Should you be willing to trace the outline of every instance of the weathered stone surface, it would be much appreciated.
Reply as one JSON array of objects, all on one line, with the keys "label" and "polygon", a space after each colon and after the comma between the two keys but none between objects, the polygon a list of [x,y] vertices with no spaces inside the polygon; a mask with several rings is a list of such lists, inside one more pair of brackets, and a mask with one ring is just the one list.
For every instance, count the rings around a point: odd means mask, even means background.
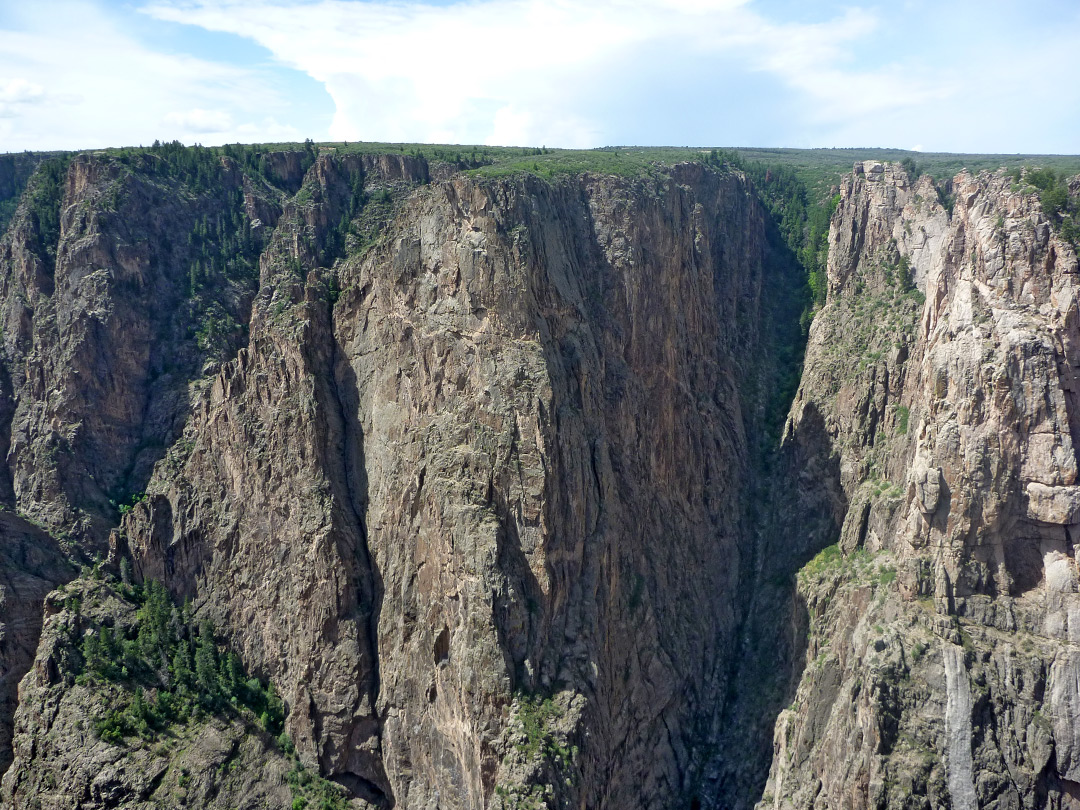
[{"label": "weathered stone surface", "polygon": [[[83,562],[106,551],[106,539],[122,504],[143,491],[153,465],[181,433],[203,374],[239,346],[256,282],[253,274],[221,273],[204,281],[213,285],[213,304],[191,289],[192,265],[223,249],[221,222],[245,205],[272,226],[281,192],[265,183],[251,182],[230,160],[214,160],[205,189],[164,173],[148,155],[134,167],[102,155],[79,155],[69,161],[56,198],[45,202],[58,210],[59,230],[51,255],[41,240],[39,215],[24,198],[0,244],[0,500],[65,542],[64,554],[44,531],[33,529],[35,554],[49,554],[57,560],[30,600],[11,609],[29,628],[40,627],[41,597],[74,574],[64,556]],[[30,666],[34,648],[19,641],[5,651],[5,691],[14,694],[14,683]],[[0,576],[14,581],[41,566],[26,563],[27,543],[21,540],[11,546],[13,557],[0,557]],[[233,325],[210,343],[198,335],[209,320]],[[0,729],[11,722],[13,705],[0,703]],[[9,759],[7,735],[0,735],[0,764]],[[250,234],[245,238],[256,253],[262,237]]]},{"label": "weathered stone surface", "polygon": [[[768,270],[762,211],[740,177],[686,164],[649,181],[583,176],[560,181],[448,179],[414,190],[400,183],[426,180],[424,165],[387,158],[364,167],[368,182],[390,190],[396,211],[372,246],[334,268],[338,295],[303,246],[341,216],[334,208],[348,173],[339,162],[319,160],[304,183],[310,206],[287,204],[262,265],[262,288],[254,303],[250,343],[220,374],[196,411],[185,459],[159,463],[147,500],[132,511],[123,528],[142,575],[162,579],[225,629],[249,666],[277,682],[290,708],[288,727],[304,759],[366,799],[409,808],[502,806],[539,791],[553,802],[661,807],[693,790],[684,778],[696,740],[717,736],[739,603],[741,499],[745,492],[749,415],[743,413],[739,382],[768,374],[769,364],[751,363]],[[519,736],[540,713],[543,744],[532,747]]]},{"label": "weathered stone surface", "polygon": [[977,810],[978,804],[976,795],[974,765],[972,757],[972,722],[973,700],[962,648],[943,641],[941,648],[945,672],[946,707],[945,720],[945,766],[948,777],[949,795],[952,807],[958,810]]},{"label": "weathered stone surface", "polygon": [[1049,487],[1036,481],[1027,484],[1028,509],[1027,514],[1031,519],[1042,522],[1056,524],[1074,524],[1080,522],[1080,487],[1072,486]]},{"label": "weathered stone surface", "polygon": [[76,572],[59,545],[42,530],[10,512],[0,512],[0,773],[7,768],[11,759],[12,721],[17,703],[18,683],[27,672],[37,649],[43,621],[42,606],[46,595],[57,586],[71,579]]},{"label": "weathered stone surface", "polygon": [[[1069,526],[1077,520],[1076,477],[1077,260],[1072,246],[1053,235],[1034,195],[1015,193],[1004,174],[958,175],[950,186],[956,206],[947,214],[927,177],[913,182],[900,167],[886,164],[880,172],[867,165],[844,182],[830,237],[829,301],[813,323],[803,379],[788,429],[788,442],[822,448],[836,459],[837,477],[813,483],[819,494],[803,500],[835,504],[834,522],[862,542],[841,544],[849,560],[826,577],[812,563],[798,588],[810,614],[810,636],[794,709],[783,713],[776,728],[773,764],[762,807],[1069,807],[1077,795],[1074,743],[1077,621],[1077,568]],[[852,696],[822,708],[822,691]],[[895,668],[883,673],[879,659],[894,650]],[[862,532],[850,533],[850,503]],[[875,595],[856,608],[849,602],[859,594]],[[853,562],[864,554],[879,573]]]},{"label": "weathered stone surface", "polygon": [[[80,155],[71,159],[58,199],[48,201],[59,208],[60,226],[54,259],[42,251],[36,214],[23,205],[0,243],[0,322],[2,326],[0,405],[7,464],[0,479],[0,496],[59,536],[69,537],[88,554],[104,551],[107,536],[117,517],[117,506],[143,490],[153,465],[177,438],[190,409],[190,385],[201,377],[205,364],[236,353],[255,288],[255,276],[237,271],[216,278],[213,306],[208,308],[192,287],[196,264],[221,257],[223,220],[229,220],[239,196],[253,213],[272,220],[279,190],[246,180],[228,158],[211,167],[208,189],[159,173],[148,156],[134,167],[104,156]],[[196,333],[207,328],[208,318],[233,325],[214,348]],[[248,238],[257,249],[258,235]]]},{"label": "weathered stone surface", "polygon": [[[0,443],[8,441],[0,496],[79,548],[133,560],[137,577],[157,579],[218,627],[252,673],[274,682],[288,705],[287,728],[302,761],[345,787],[355,808],[669,807],[874,808],[1064,808],[1080,797],[1076,733],[1080,703],[1080,574],[1075,557],[1080,321],[1075,253],[1045,221],[1036,197],[1015,192],[1004,175],[960,175],[942,190],[890,163],[861,163],[844,182],[830,237],[827,304],[813,321],[801,384],[776,456],[762,454],[781,286],[789,283],[752,188],[741,174],[687,163],[634,179],[600,176],[482,178],[413,157],[308,150],[262,154],[257,172],[222,158],[209,189],[164,182],[154,166],[81,155],[68,170],[55,263],[23,209],[0,244],[3,353],[0,371]],[[222,717],[184,729],[175,746],[105,744],[85,721],[109,690],[72,677],[80,609],[100,623],[130,621],[129,610],[86,579],[69,586],[85,608],[51,596],[38,644],[43,594],[75,573],[52,538],[3,512],[0,687],[24,673],[4,797],[14,807],[287,806],[283,745]],[[258,268],[203,296],[190,263],[209,214],[239,215]],[[13,706],[0,695],[0,751]],[[118,503],[145,491],[119,523]]]},{"label": "weathered stone surface", "polygon": [[930,519],[937,511],[941,503],[941,499],[944,482],[941,468],[937,467],[930,468],[919,464],[913,467],[911,476],[914,489],[913,496],[915,504],[919,511],[925,518]]}]

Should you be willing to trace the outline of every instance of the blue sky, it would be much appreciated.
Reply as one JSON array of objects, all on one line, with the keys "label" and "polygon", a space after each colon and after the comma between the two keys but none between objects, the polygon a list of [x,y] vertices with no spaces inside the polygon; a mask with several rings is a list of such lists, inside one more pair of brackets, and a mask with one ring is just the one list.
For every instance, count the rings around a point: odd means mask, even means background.
[{"label": "blue sky", "polygon": [[140,144],[159,138],[206,143],[330,139],[588,147],[626,144],[724,146],[885,146],[933,151],[1080,153],[1080,87],[1072,67],[1080,40],[1080,4],[1075,0],[842,2],[793,0],[479,0],[428,2],[412,0],[55,0],[34,3],[0,0],[0,151]]}]

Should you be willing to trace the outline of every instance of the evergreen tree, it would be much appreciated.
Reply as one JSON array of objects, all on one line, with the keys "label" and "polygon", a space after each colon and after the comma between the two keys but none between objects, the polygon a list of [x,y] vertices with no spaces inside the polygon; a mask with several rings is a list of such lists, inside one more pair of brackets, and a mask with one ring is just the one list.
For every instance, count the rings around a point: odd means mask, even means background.
[{"label": "evergreen tree", "polygon": [[89,632],[84,639],[82,647],[82,652],[86,669],[96,675],[104,675],[106,667],[106,661],[103,648],[99,634],[94,632]]},{"label": "evergreen tree", "polygon": [[213,636],[213,629],[209,622],[205,620],[200,624],[199,635],[196,643],[195,660],[195,672],[196,684],[200,694],[200,698],[208,705],[214,705],[219,695],[220,685],[217,664],[217,651]]},{"label": "evergreen tree", "polygon": [[173,689],[184,689],[189,690],[193,687],[195,680],[190,647],[186,640],[182,640],[174,647],[170,670],[171,685]]}]

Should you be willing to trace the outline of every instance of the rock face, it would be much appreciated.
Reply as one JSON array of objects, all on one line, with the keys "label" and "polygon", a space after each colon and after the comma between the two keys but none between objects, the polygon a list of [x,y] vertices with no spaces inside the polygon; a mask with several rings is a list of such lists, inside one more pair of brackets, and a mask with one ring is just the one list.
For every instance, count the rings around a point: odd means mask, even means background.
[{"label": "rock face", "polygon": [[[31,190],[0,245],[0,262],[6,268],[0,291],[4,372],[0,387],[6,469],[0,477],[0,493],[12,505],[88,553],[105,551],[107,534],[117,517],[117,506],[143,490],[153,464],[176,439],[190,412],[190,390],[208,362],[236,354],[258,280],[249,259],[259,251],[258,215],[273,217],[278,189],[256,185],[225,157],[202,167],[207,177],[197,182],[148,155],[131,164],[81,154],[71,160],[57,189],[43,189],[31,179]],[[50,215],[59,221],[56,233],[44,226]]]},{"label": "rock face", "polygon": [[[291,709],[287,726],[308,760],[370,802],[413,808],[511,805],[535,789],[559,804],[658,806],[694,790],[687,778],[691,738],[710,734],[722,706],[739,567],[738,533],[747,441],[737,382],[746,375],[736,355],[754,348],[758,318],[766,255],[761,210],[740,178],[687,166],[649,182],[584,177],[557,183],[452,179],[403,197],[391,228],[372,248],[340,265],[335,303],[320,272],[281,274],[274,246],[265,257],[250,346],[221,372],[195,421],[192,456],[176,474],[161,475],[124,527],[143,574],[164,579],[229,628],[246,662],[278,681]],[[536,745],[517,740],[514,729],[535,722],[533,694],[555,702]]]},{"label": "rock face", "polygon": [[74,578],[75,571],[56,541],[39,528],[8,512],[0,512],[0,770],[5,770],[11,763],[12,723],[17,703],[17,690],[19,682],[26,673],[38,647],[43,621],[42,605],[47,594],[57,586]]},{"label": "rock face", "polygon": [[150,808],[169,807],[242,808],[289,807],[293,797],[287,778],[293,766],[266,733],[240,718],[209,717],[174,725],[154,740],[128,739],[116,744],[100,737],[93,726],[116,704],[124,690],[76,676],[83,664],[77,641],[94,626],[108,621],[117,634],[134,620],[134,609],[111,586],[93,580],[77,580],[64,590],[53,592],[45,602],[46,620],[35,664],[20,686],[20,705],[16,732],[15,761],[4,778],[5,807],[94,808]]},{"label": "rock face", "polygon": [[[0,511],[0,688],[3,801],[9,807],[298,806],[314,798],[296,786],[315,771],[336,782],[354,808],[1003,808],[1080,805],[1080,600],[1073,539],[1080,523],[1077,258],[1044,218],[1037,199],[1000,174],[960,175],[942,190],[894,165],[863,163],[843,182],[830,236],[827,303],[811,325],[801,384],[776,453],[768,452],[779,382],[798,360],[796,291],[804,283],[749,182],[738,172],[685,163],[638,176],[474,176],[412,156],[345,154],[311,148],[268,153],[162,150],[43,161],[0,244],[0,443],[5,449],[0,500],[45,527]],[[136,621],[115,577],[159,581],[286,702],[283,737],[238,709],[173,727],[165,741],[103,739],[89,723],[132,690],[87,676],[80,638]],[[93,571],[46,597],[97,554],[108,555]],[[155,682],[168,686],[175,664],[164,662]]]},{"label": "rock face", "polygon": [[805,667],[793,702],[777,722],[774,760],[762,807],[1072,807],[1080,794],[1075,749],[1073,686],[1076,680],[1076,502],[1077,259],[1073,248],[1054,235],[1034,195],[1015,191],[1003,175],[959,175],[951,186],[952,211],[944,209],[928,177],[913,181],[900,167],[860,165],[843,186],[830,238],[829,302],[812,327],[803,381],[788,427],[789,444],[829,448],[838,475],[808,483],[803,505],[830,504],[841,550],[818,557],[799,575],[799,596],[807,612]]},{"label": "rock face", "polygon": [[[225,157],[210,185],[228,206],[242,200],[245,228],[263,222],[257,291],[248,287],[214,286],[237,322],[249,324],[245,345],[223,365],[201,343],[178,340],[169,290],[192,297],[193,283],[183,286],[195,248],[170,264],[160,243],[181,241],[150,201],[163,181],[140,163],[122,170],[113,159],[79,156],[71,164],[59,206],[63,216],[53,271],[32,240],[32,217],[17,217],[6,243],[11,291],[5,297],[9,332],[24,324],[7,368],[23,368],[31,357],[48,365],[39,390],[15,375],[10,388],[12,500],[53,527],[78,525],[78,542],[97,548],[115,513],[108,501],[119,480],[137,495],[109,543],[110,564],[130,555],[137,576],[161,581],[220,629],[252,673],[274,680],[288,707],[287,728],[302,761],[347,788],[358,807],[667,806],[698,801],[703,748],[719,738],[737,623],[751,457],[763,425],[755,396],[779,366],[770,358],[776,320],[769,285],[791,285],[790,266],[766,236],[765,212],[740,174],[689,163],[634,180],[585,175],[550,181],[466,177],[406,156],[321,155],[308,169],[293,157],[265,155],[259,187]],[[45,790],[36,774],[44,761],[77,776],[95,770],[73,762],[62,732],[88,697],[64,683],[43,683],[48,645],[23,683],[15,763],[5,778],[6,796],[26,807]],[[201,239],[207,196],[167,174]],[[72,433],[64,456],[51,453],[43,426]],[[111,373],[90,387],[72,382],[92,361]],[[122,779],[124,801],[162,799]],[[99,213],[101,197],[111,193],[124,217]],[[149,767],[142,753],[123,761],[126,772]],[[159,386],[152,372],[158,350],[167,376]],[[84,325],[37,335],[61,320]]]}]

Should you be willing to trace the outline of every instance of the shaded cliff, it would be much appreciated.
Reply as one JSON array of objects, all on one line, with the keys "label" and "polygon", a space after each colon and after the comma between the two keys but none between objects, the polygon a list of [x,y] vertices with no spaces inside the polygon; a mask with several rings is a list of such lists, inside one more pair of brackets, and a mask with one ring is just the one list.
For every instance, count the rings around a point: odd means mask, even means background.
[{"label": "shaded cliff", "polygon": [[800,571],[798,584],[806,665],[791,704],[778,718],[772,769],[761,807],[1070,807],[1076,800],[1074,607],[1077,577],[1074,550],[1076,479],[1077,258],[1073,246],[1055,234],[1034,192],[1002,174],[958,175],[944,194],[894,165],[860,164],[844,184],[830,239],[829,302],[813,324],[800,393],[792,409],[786,442],[832,458],[832,474],[806,480],[802,508],[830,512],[840,540]]},{"label": "shaded cliff", "polygon": [[26,672],[36,653],[43,622],[43,605],[46,595],[59,584],[73,578],[76,573],[75,567],[68,561],[58,542],[39,528],[8,512],[0,512],[0,769],[6,770],[11,761],[12,725],[17,705],[17,692],[19,681]]},{"label": "shaded cliff", "polygon": [[[795,258],[804,201],[754,184],[722,158],[618,173],[478,173],[410,154],[368,154],[307,145],[295,150],[155,148],[51,158],[31,177],[0,246],[0,420],[2,512],[0,726],[4,802],[14,807],[295,806],[406,808],[1071,807],[1080,791],[1074,736],[1077,703],[1075,527],[1080,521],[1076,450],[1077,254],[1021,176],[961,174],[943,187],[892,164],[859,163],[841,185],[828,239],[827,294],[801,358],[808,277]],[[148,631],[150,582],[163,583],[174,603]],[[814,225],[803,258],[824,256]],[[95,664],[105,648],[123,665]],[[796,180],[758,171],[761,183]]]},{"label": "shaded cliff", "polygon": [[[8,236],[10,370],[42,362],[43,372],[12,379],[11,501],[89,552],[124,513],[110,540],[112,566],[130,554],[137,577],[160,581],[217,626],[250,671],[275,683],[287,706],[286,730],[302,762],[341,784],[358,803],[406,807],[690,805],[725,711],[744,571],[745,500],[766,419],[769,381],[797,359],[771,359],[791,336],[792,295],[767,296],[769,287],[801,289],[800,270],[766,228],[766,213],[741,174],[689,163],[631,178],[584,174],[555,179],[467,177],[407,156],[323,155],[289,186],[226,156],[196,173],[156,170],[157,155],[127,161],[82,155],[67,169],[54,269],[42,255],[28,214],[18,215]],[[230,239],[233,222],[259,268],[196,294],[192,262],[204,273],[206,251],[171,258],[160,244]],[[41,714],[69,691],[43,662],[26,677],[17,721],[24,735],[55,738],[64,714]],[[4,782],[9,800],[21,807],[39,795],[26,774],[39,770],[47,748],[24,741]],[[216,355],[190,336],[193,313],[230,302],[236,324]],[[210,209],[243,203],[227,225],[204,227]],[[150,794],[133,782],[108,800],[137,803]],[[97,768],[89,757],[70,761],[65,773]],[[72,384],[94,361],[93,386]]]}]

